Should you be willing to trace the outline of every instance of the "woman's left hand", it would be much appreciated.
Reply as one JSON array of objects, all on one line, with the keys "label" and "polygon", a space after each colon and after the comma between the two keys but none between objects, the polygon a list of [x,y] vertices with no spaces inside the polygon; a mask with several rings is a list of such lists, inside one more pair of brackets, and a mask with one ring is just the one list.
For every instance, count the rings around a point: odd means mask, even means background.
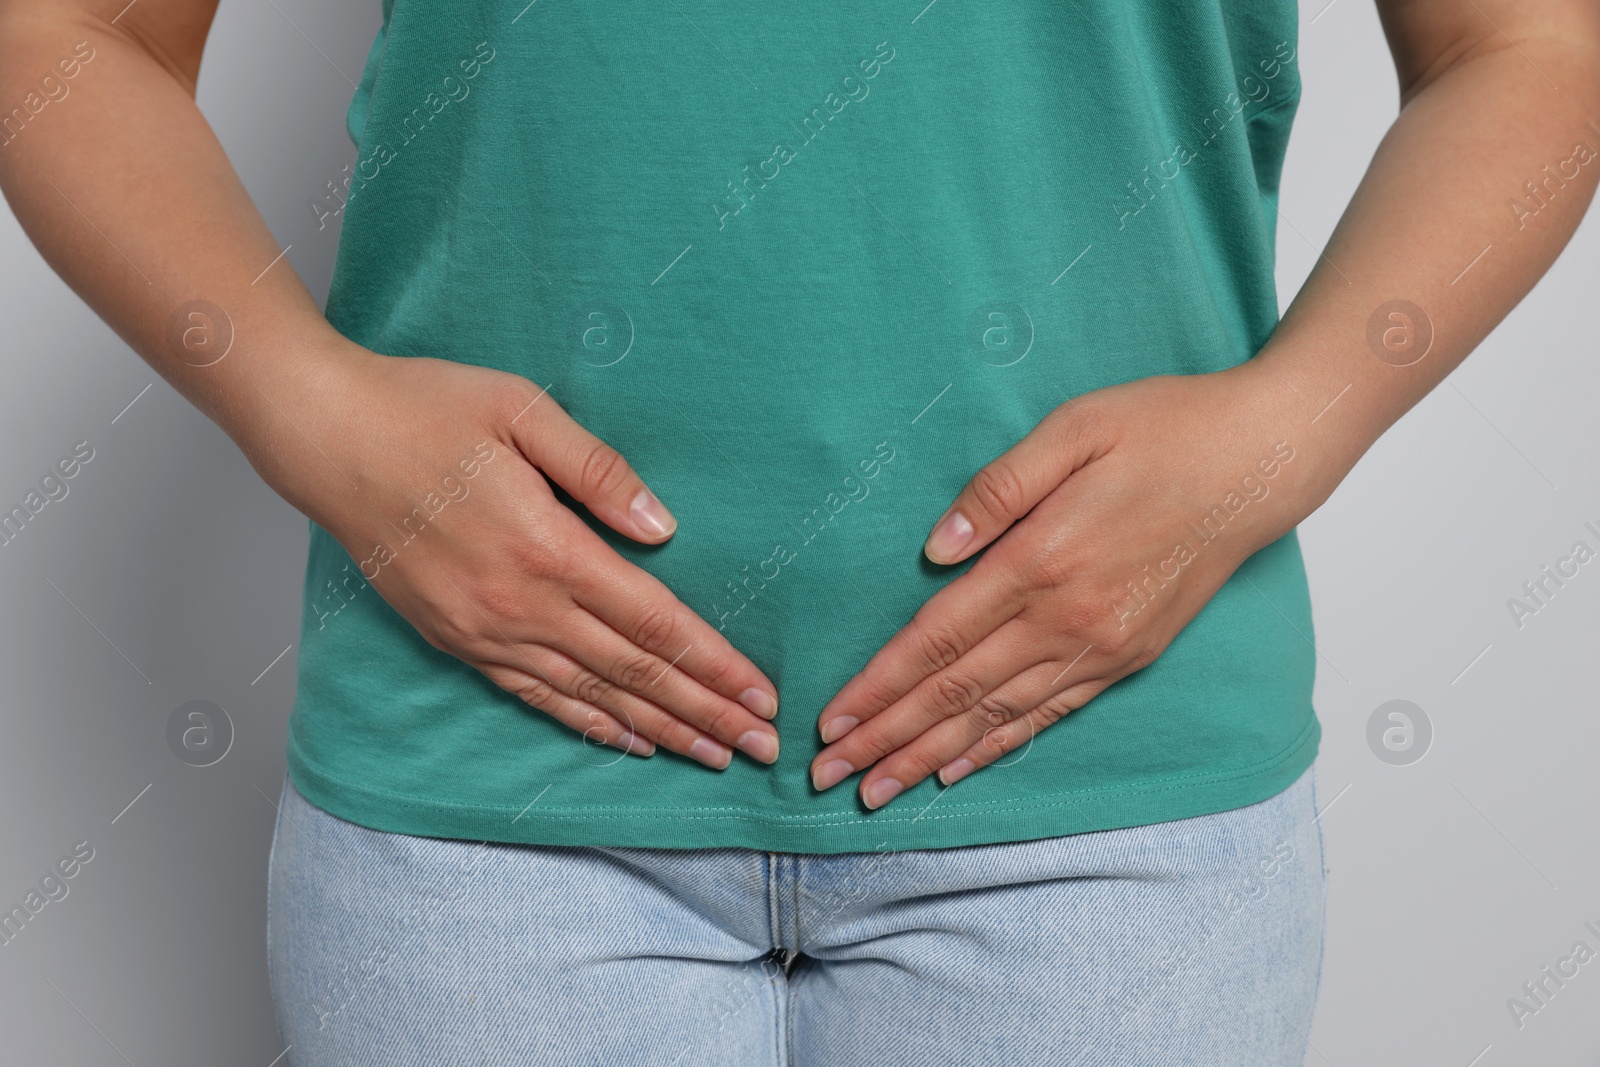
[{"label": "woman's left hand", "polygon": [[1157,658],[1246,558],[1291,530],[1327,494],[1312,491],[1316,466],[1299,450],[1282,412],[1293,400],[1248,363],[1220,373],[1148,378],[1085,394],[1056,408],[1024,439],[975,475],[931,532],[924,551],[935,563],[954,564],[993,544],[971,568],[932,597],[819,712],[819,729],[826,746],[811,763],[813,784],[824,790],[863,768],[861,799],[875,809],[935,771],[946,786],[1031,741],[1033,735]]}]

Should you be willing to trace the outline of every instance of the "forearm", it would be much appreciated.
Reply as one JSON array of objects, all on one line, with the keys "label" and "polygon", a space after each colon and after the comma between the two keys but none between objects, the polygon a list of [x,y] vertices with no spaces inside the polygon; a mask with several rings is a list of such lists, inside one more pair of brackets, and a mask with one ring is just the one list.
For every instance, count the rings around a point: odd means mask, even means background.
[{"label": "forearm", "polygon": [[[95,311],[168,382],[222,427],[261,470],[274,454],[303,451],[287,439],[299,433],[284,417],[330,355],[346,349],[290,267],[195,103],[193,81],[210,11],[203,7],[190,18],[191,62],[164,52],[126,14],[117,25],[66,6],[32,7],[0,6],[0,102],[23,109],[0,133],[0,186],[22,225],[48,262]],[[222,308],[227,324],[186,314],[196,300]],[[59,67],[75,46],[88,60]],[[225,358],[212,362],[223,350],[230,323],[232,338]]]},{"label": "forearm", "polygon": [[[1246,369],[1272,397],[1284,432],[1300,454],[1295,522],[1321,504],[1375,440],[1461,362],[1541,277],[1577,228],[1600,176],[1600,132],[1588,121],[1600,114],[1600,63],[1593,40],[1520,39],[1514,47],[1497,36],[1415,88],[1383,142],[1316,267],[1268,343]],[[1422,313],[1392,305],[1405,300]]]}]

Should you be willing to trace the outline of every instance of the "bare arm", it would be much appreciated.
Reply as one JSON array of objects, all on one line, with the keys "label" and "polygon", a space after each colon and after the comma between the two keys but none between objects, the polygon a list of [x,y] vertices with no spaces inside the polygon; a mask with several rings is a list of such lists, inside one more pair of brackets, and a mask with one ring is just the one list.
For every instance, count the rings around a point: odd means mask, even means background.
[{"label": "bare arm", "polygon": [[[322,361],[350,356],[295,273],[282,260],[256,282],[256,278],[280,251],[194,101],[200,58],[215,7],[215,0],[142,0],[114,18],[122,3],[51,3],[5,0],[0,5],[0,101],[22,105],[25,121],[11,120],[0,133],[0,187],[26,231],[52,267],[168,382],[221,426],[260,468],[284,451],[273,447],[281,427],[255,393],[282,396]],[[190,365],[205,358],[169,344],[168,331],[181,304],[203,298],[227,310],[236,334],[229,359],[201,372]],[[29,95],[51,101],[33,116],[25,105]],[[60,64],[64,56],[78,60],[71,78]]]},{"label": "bare arm", "polygon": [[[1296,432],[1306,442],[1309,462],[1301,472],[1306,493],[1287,517],[1296,522],[1319,506],[1378,437],[1448,375],[1517,304],[1549,267],[1579,226],[1600,178],[1600,5],[1585,0],[1562,0],[1533,4],[1505,0],[1380,0],[1379,7],[1399,76],[1402,110],[1380,146],[1319,262],[1291,305],[1273,338],[1252,364],[1293,409],[1314,414],[1338,400],[1316,424]],[[1373,317],[1395,300],[1413,304],[1426,318],[1408,322],[1403,308]]]},{"label": "bare arm", "polygon": [[[23,112],[0,124],[0,187],[26,230],[52,266],[155,370],[229,434],[270,487],[338,538],[379,593],[435,646],[475,666],[498,685],[588,737],[648,756],[659,744],[721,769],[734,746],[768,763],[776,759],[776,690],[760,671],[651,575],[625,561],[554,496],[548,480],[558,483],[615,530],[650,544],[670,538],[675,521],[623,459],[568,417],[555,400],[519,376],[445,360],[381,356],[350,342],[331,327],[280,251],[195,102],[195,85],[216,0],[65,0],[0,0],[0,101],[22,101]],[[440,512],[416,545],[390,546],[401,523],[441,481],[452,499],[474,500]],[[193,313],[195,300],[222,310]]]},{"label": "bare arm", "polygon": [[[948,785],[1016,748],[1120,679],[1155,661],[1247,557],[1284,535],[1322,504],[1377,438],[1456,367],[1541,277],[1575,231],[1600,177],[1600,10],[1591,0],[1378,0],[1400,81],[1402,106],[1324,253],[1269,342],[1255,358],[1220,374],[1150,378],[1083,395],[1058,407],[1025,439],[978,473],[933,529],[925,551],[937,563],[956,563],[989,546],[969,571],[938,592],[818,715],[825,747],[812,762],[813,782],[825,789],[860,769],[862,799],[874,808],[935,772]],[[1194,547],[1193,518],[1243,485],[1251,501],[1215,540]]]}]

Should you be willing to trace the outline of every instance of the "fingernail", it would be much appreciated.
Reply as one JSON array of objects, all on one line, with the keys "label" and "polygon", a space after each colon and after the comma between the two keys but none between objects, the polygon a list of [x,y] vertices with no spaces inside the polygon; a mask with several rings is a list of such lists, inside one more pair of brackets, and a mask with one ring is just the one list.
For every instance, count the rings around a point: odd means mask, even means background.
[{"label": "fingernail", "polygon": [[648,488],[640,490],[630,506],[630,516],[640,531],[655,536],[668,536],[675,530],[676,524],[675,520],[667,510]]},{"label": "fingernail", "polygon": [[874,781],[865,789],[864,800],[868,807],[874,809],[882,806],[902,791],[904,787],[901,782],[893,778],[885,777]]},{"label": "fingernail", "polygon": [[695,740],[691,745],[689,754],[699,761],[715,769],[725,769],[731,761],[732,755],[731,751],[724,746],[707,738],[702,737]]},{"label": "fingernail", "polygon": [[742,692],[737,700],[753,713],[771,721],[775,716],[777,711],[777,701],[772,695],[758,688],[752,687]]},{"label": "fingernail", "polygon": [[813,785],[819,791],[828,789],[853,773],[855,769],[847,761],[840,759],[835,759],[826,762],[813,772]]},{"label": "fingernail", "polygon": [[859,721],[855,716],[843,715],[831,719],[820,728],[820,734],[824,743],[832,743],[858,725]]},{"label": "fingernail", "polygon": [[637,755],[646,756],[652,755],[655,749],[654,743],[631,732],[625,732],[621,738],[621,745],[629,752]]},{"label": "fingernail", "polygon": [[947,786],[953,784],[977,769],[975,763],[966,757],[961,757],[947,765],[939,771],[939,777],[943,784]]},{"label": "fingernail", "polygon": [[926,553],[933,562],[946,562],[954,559],[965,546],[971,541],[974,534],[974,528],[968,519],[958,511],[952,511],[935,528],[928,540]]},{"label": "fingernail", "polygon": [[740,750],[761,761],[769,764],[775,762],[778,755],[779,743],[777,737],[773,734],[757,730],[750,730],[742,734],[737,740],[736,745]]}]

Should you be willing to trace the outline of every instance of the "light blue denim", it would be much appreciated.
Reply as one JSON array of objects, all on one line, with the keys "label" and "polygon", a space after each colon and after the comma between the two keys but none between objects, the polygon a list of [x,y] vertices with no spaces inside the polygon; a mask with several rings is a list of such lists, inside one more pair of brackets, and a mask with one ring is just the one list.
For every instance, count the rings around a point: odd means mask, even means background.
[{"label": "light blue denim", "polygon": [[1160,824],[1020,842],[917,851],[810,855],[723,848],[683,849],[506,845],[413,837],[370,830],[321,812],[286,783],[270,863],[268,942],[277,1018],[291,1067],[533,1065],[790,1067],[1057,1064],[1075,1067],[1273,1067],[1303,1064],[1320,977],[1326,884],[1312,770],[1282,794],[1245,808]]}]

